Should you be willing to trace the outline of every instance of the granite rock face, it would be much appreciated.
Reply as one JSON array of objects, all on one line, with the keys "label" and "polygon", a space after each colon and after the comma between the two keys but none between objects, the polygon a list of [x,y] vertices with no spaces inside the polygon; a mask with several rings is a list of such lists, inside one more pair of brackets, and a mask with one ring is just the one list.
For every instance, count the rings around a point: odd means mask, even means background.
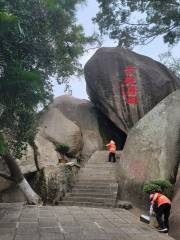
[{"label": "granite rock face", "polygon": [[81,129],[73,122],[63,115],[63,113],[58,109],[52,105],[50,105],[48,109],[42,116],[40,122],[40,126],[46,139],[53,143],[65,144],[69,146],[69,153],[73,155],[77,154],[77,153],[81,150],[82,146]]},{"label": "granite rock face", "polygon": [[169,235],[178,240],[180,239],[180,168],[179,166],[178,173],[176,180],[175,191],[175,195],[172,202],[172,205],[170,219],[170,228]]},{"label": "granite rock face", "polygon": [[148,182],[149,180],[160,179],[176,179],[176,171],[179,159],[180,129],[180,90],[177,90],[163,100],[147,114],[131,129],[127,138],[123,152],[121,156],[119,168],[119,174],[122,193],[122,196],[141,202],[142,194],[142,186],[144,182]]},{"label": "granite rock face", "polygon": [[103,149],[102,148],[103,142],[99,131],[99,127],[97,117],[97,113],[95,108],[91,102],[87,100],[83,100],[75,98],[71,96],[64,95],[64,96],[57,97],[54,101],[52,105],[52,107],[59,109],[62,113],[67,118],[79,127],[81,131],[82,135],[82,139],[83,145],[81,155],[83,159],[87,160],[95,151]]},{"label": "granite rock face", "polygon": [[93,104],[118,127],[126,133],[133,127],[136,122],[140,119],[158,103],[173,91],[175,91],[180,84],[180,80],[167,69],[164,65],[145,56],[137,54],[127,49],[115,48],[100,48],[85,65],[85,77],[87,85],[87,91]]}]

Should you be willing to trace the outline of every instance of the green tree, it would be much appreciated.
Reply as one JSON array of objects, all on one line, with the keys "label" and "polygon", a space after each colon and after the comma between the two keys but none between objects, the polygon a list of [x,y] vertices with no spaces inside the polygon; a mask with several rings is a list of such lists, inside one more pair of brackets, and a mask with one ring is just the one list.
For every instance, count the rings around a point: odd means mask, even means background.
[{"label": "green tree", "polygon": [[64,158],[67,153],[68,155],[69,147],[69,146],[65,144],[56,144],[56,150],[61,156],[64,161]]},{"label": "green tree", "polygon": [[102,34],[109,34],[110,38],[117,40],[120,47],[125,47],[129,48],[139,44],[147,44],[158,36],[163,36],[164,42],[171,45],[175,44],[179,41],[180,37],[180,4],[179,0],[165,0],[167,1],[156,0],[98,0],[100,10],[96,16],[97,17],[93,20],[98,23],[100,30]]},{"label": "green tree", "polygon": [[[0,104],[3,105],[3,112],[0,118],[0,129],[3,129],[3,137],[7,147],[7,151],[1,151],[0,158],[5,160],[15,181],[20,184],[24,179],[16,163],[15,158],[20,158],[27,142],[32,143],[37,127],[37,111],[40,105],[44,108],[52,99],[52,84],[50,80],[50,75],[57,79],[58,83],[67,83],[70,76],[81,72],[81,66],[78,60],[80,56],[84,53],[86,45],[91,43],[96,39],[93,37],[86,37],[81,26],[76,24],[76,5],[83,2],[85,0],[69,0],[65,1],[59,0],[0,0]],[[37,202],[37,198],[35,199],[31,198],[29,202]],[[4,148],[1,141],[1,149],[5,149]]]}]

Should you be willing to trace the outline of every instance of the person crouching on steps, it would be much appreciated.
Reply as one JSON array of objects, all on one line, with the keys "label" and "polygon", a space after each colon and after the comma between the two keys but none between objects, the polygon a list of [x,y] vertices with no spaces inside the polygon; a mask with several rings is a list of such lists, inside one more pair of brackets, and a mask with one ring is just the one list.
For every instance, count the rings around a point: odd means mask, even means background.
[{"label": "person crouching on steps", "polygon": [[116,145],[114,141],[112,140],[111,139],[110,144],[109,142],[106,146],[108,147],[109,153],[109,158],[108,160],[110,163],[112,158],[113,162],[116,162]]},{"label": "person crouching on steps", "polygon": [[157,192],[150,195],[151,204],[150,211],[150,215],[152,215],[153,210],[155,206],[155,204],[157,204],[157,208],[155,209],[156,217],[157,221],[159,225],[159,229],[158,231],[163,233],[167,233],[169,228],[169,219],[171,206],[171,202],[166,196],[159,192]]}]

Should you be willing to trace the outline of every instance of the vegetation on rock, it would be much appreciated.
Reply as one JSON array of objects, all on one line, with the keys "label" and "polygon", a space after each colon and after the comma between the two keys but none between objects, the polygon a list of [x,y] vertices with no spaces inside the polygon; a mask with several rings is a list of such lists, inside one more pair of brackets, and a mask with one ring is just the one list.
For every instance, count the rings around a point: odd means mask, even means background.
[{"label": "vegetation on rock", "polygon": [[64,160],[64,156],[68,153],[69,149],[70,149],[68,145],[64,144],[56,144],[56,151],[59,152],[63,160]]},{"label": "vegetation on rock", "polygon": [[64,155],[67,154],[69,150],[69,146],[65,144],[57,144],[56,147],[56,152],[57,150],[60,154]]}]

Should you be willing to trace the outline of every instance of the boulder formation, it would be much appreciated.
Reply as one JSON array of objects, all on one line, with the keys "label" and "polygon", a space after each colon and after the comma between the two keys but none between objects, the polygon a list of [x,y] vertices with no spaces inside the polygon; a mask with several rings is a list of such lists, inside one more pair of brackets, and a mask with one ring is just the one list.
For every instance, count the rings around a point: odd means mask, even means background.
[{"label": "boulder formation", "polygon": [[[69,161],[75,158],[81,161],[87,160],[94,151],[102,149],[103,143],[99,130],[98,122],[95,107],[87,100],[81,100],[67,95],[56,98],[52,104],[50,104],[47,110],[41,113],[38,132],[35,138],[33,147],[29,146],[21,159],[17,161],[23,173],[27,176],[34,176],[38,173],[40,183],[42,178],[46,184],[46,188],[48,188],[46,198],[48,202],[51,197],[48,195],[52,193],[53,184],[48,183],[54,181],[54,188],[56,185],[57,194],[61,193],[66,190],[67,180],[64,185],[62,178],[66,175],[62,174],[64,168],[58,164],[60,157],[56,150],[56,144],[65,144],[69,146],[69,151],[68,153]],[[0,191],[4,191],[9,188],[13,187],[13,183],[9,180],[0,177]],[[6,165],[3,161],[0,161],[0,173],[10,175]],[[15,189],[11,195],[11,198],[17,199],[19,195],[19,191]],[[9,192],[5,191],[2,199],[8,199]],[[67,173],[65,178],[69,176]],[[60,198],[58,194],[56,198]]]},{"label": "boulder formation", "polygon": [[175,195],[172,202],[172,206],[170,218],[170,233],[169,231],[170,236],[171,236],[178,240],[179,238],[180,240],[180,167],[179,167],[176,181],[175,190]]},{"label": "boulder formation", "polygon": [[69,151],[70,154],[74,156],[75,155],[81,150],[82,146],[81,132],[79,127],[73,122],[63,115],[63,113],[58,109],[52,105],[50,105],[45,113],[42,114],[40,121],[40,126],[44,136],[46,139],[55,144],[57,143],[61,144],[65,144],[69,146],[70,150]]},{"label": "boulder formation", "polygon": [[126,49],[116,48],[100,48],[85,65],[85,77],[87,85],[87,92],[95,106],[105,115],[119,128],[126,133],[133,127],[136,122],[140,119],[164,98],[180,86],[180,80],[173,75],[164,65],[148,57],[138,54]]},{"label": "boulder formation", "polygon": [[120,161],[119,172],[120,179],[119,180],[121,187],[121,197],[128,199],[131,199],[138,204],[142,204],[142,186],[144,182],[157,179],[168,179],[175,180],[179,158],[180,130],[180,90],[177,90],[168,96],[163,100],[139,121],[129,132]]},{"label": "boulder formation", "polygon": [[50,107],[55,108],[62,112],[63,115],[79,127],[82,135],[82,141],[83,143],[82,150],[81,154],[83,159],[87,160],[95,151],[103,149],[102,148],[103,142],[99,130],[99,126],[97,118],[97,113],[95,108],[92,103],[91,103],[87,100],[81,100],[71,96],[64,95],[64,96],[57,97],[54,101]]}]

